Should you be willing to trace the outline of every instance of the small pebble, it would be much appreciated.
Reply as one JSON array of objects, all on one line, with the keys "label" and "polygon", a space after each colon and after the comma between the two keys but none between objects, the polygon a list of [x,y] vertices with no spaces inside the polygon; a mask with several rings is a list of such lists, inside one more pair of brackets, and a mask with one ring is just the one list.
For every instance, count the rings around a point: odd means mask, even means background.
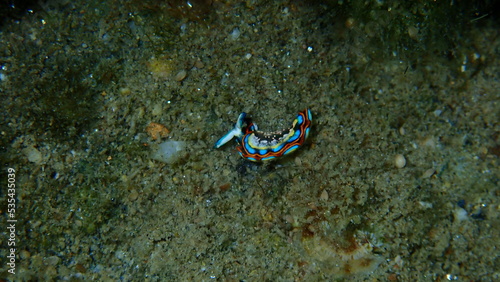
[{"label": "small pebble", "polygon": [[186,70],[182,70],[180,71],[176,74],[174,78],[175,80],[180,82],[181,81],[185,79],[187,75],[187,71]]},{"label": "small pebble", "polygon": [[320,196],[320,200],[325,201],[327,201],[329,198],[328,192],[325,190],[323,190]]},{"label": "small pebble", "polygon": [[241,34],[239,28],[237,27],[233,29],[230,35],[231,37],[231,39],[235,40],[239,38],[240,34]]},{"label": "small pebble", "polygon": [[131,90],[130,88],[124,87],[125,88],[120,88],[119,91],[121,95],[130,95],[132,91]]},{"label": "small pebble", "polygon": [[426,170],[422,175],[421,178],[428,178],[432,176],[435,172],[435,170],[431,168],[431,169]]},{"label": "small pebble", "polygon": [[26,156],[30,162],[37,164],[41,164],[43,160],[43,158],[41,152],[33,146],[30,146],[22,150],[22,151]]},{"label": "small pebble", "polygon": [[426,209],[433,208],[433,204],[429,202],[421,201],[418,202],[421,206],[422,207]]},{"label": "small pebble", "polygon": [[468,218],[468,214],[466,210],[462,208],[456,208],[453,212],[454,221],[457,222],[459,222],[467,219]]},{"label": "small pebble", "polygon": [[194,63],[194,67],[198,68],[199,69],[205,68],[204,67],[204,63],[202,61],[198,60]]},{"label": "small pebble", "polygon": [[355,23],[355,22],[354,18],[348,18],[345,22],[345,27],[349,28],[347,29],[352,29],[354,27]]},{"label": "small pebble", "polygon": [[154,105],[152,109],[152,112],[151,112],[153,116],[159,116],[163,114],[163,110],[162,105],[161,103],[158,103]]},{"label": "small pebble", "polygon": [[415,40],[418,40],[418,30],[417,28],[412,26],[408,28],[408,33],[409,37]]},{"label": "small pebble", "polygon": [[138,190],[133,189],[128,196],[129,200],[132,202],[136,200],[137,200],[137,199],[139,195],[140,194],[136,191]]},{"label": "small pebble", "polygon": [[80,273],[86,273],[86,267],[82,264],[78,263],[75,265],[75,269]]},{"label": "small pebble", "polygon": [[398,154],[395,156],[394,163],[397,168],[401,168],[405,167],[406,163],[406,159],[405,158],[402,154]]},{"label": "small pebble", "polygon": [[429,148],[433,148],[432,149],[436,147],[436,143],[433,137],[427,137],[422,141],[422,145]]}]

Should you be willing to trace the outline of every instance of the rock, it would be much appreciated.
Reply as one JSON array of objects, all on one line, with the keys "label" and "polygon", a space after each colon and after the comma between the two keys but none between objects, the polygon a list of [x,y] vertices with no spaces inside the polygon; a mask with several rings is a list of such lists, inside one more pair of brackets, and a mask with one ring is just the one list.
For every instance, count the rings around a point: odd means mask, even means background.
[{"label": "rock", "polygon": [[43,160],[43,158],[41,152],[33,146],[29,146],[21,151],[25,154],[29,161],[36,164],[41,164]]}]

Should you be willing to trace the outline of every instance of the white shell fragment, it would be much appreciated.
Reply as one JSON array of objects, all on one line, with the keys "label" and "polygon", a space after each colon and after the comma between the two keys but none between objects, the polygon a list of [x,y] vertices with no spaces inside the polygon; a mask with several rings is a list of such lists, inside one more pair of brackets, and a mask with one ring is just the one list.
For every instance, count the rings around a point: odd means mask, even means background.
[{"label": "white shell fragment", "polygon": [[181,153],[185,148],[185,142],[181,141],[175,141],[169,140],[159,144],[157,148],[153,151],[152,158],[158,161],[163,162],[168,164],[172,164],[179,160]]}]

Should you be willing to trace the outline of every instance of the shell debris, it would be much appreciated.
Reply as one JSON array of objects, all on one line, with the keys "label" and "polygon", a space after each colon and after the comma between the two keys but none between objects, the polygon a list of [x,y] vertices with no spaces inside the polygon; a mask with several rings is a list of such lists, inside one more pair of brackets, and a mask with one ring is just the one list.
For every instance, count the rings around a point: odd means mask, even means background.
[{"label": "shell debris", "polygon": [[170,131],[163,125],[158,123],[152,122],[146,127],[146,131],[150,137],[154,140],[155,140],[167,137]]}]

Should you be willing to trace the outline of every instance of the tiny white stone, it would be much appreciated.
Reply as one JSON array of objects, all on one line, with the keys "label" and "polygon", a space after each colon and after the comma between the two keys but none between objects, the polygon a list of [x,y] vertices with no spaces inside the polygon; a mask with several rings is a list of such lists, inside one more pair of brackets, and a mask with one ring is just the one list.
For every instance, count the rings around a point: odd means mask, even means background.
[{"label": "tiny white stone", "polygon": [[419,203],[422,207],[426,209],[433,208],[433,204],[429,202],[421,201],[419,201]]},{"label": "tiny white stone", "polygon": [[240,34],[241,34],[239,28],[237,27],[233,29],[230,35],[231,37],[231,39],[235,40],[239,38]]},{"label": "tiny white stone", "polygon": [[461,208],[456,208],[453,212],[454,220],[457,221],[462,221],[467,219],[468,217],[467,211],[465,209]]},{"label": "tiny white stone", "polygon": [[402,154],[398,154],[395,156],[394,163],[397,168],[401,168],[405,167],[406,163],[406,159],[405,158]]},{"label": "tiny white stone", "polygon": [[405,130],[403,126],[399,128],[399,131],[400,135],[405,135]]}]

